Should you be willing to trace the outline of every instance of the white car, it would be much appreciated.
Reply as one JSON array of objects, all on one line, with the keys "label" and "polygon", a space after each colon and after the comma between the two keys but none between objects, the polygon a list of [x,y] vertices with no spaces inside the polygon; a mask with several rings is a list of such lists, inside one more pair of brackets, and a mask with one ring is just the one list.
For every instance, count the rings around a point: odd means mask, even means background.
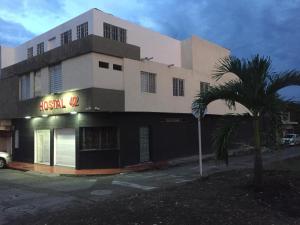
[{"label": "white car", "polygon": [[0,169],[5,168],[8,164],[9,163],[11,162],[11,158],[10,154],[9,154],[6,152],[0,152]]},{"label": "white car", "polygon": [[300,135],[296,134],[286,134],[282,139],[282,141],[281,139],[282,144],[287,144],[292,146],[295,145],[300,144]]}]

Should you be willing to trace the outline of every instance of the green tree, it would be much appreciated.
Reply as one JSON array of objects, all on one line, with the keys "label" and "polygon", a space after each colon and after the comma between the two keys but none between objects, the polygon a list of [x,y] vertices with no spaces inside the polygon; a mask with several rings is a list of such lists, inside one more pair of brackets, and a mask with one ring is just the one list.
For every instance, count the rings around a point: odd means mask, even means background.
[{"label": "green tree", "polygon": [[[263,167],[261,149],[261,138],[260,121],[263,116],[267,114],[272,114],[280,111],[282,106],[286,102],[278,93],[279,90],[288,86],[295,85],[300,85],[300,72],[293,70],[277,73],[272,72],[271,67],[271,61],[269,57],[263,57],[256,55],[249,59],[242,59],[232,56],[227,57],[220,60],[217,65],[213,75],[214,79],[218,80],[223,77],[234,74],[236,78],[219,85],[211,87],[207,92],[198,94],[193,102],[192,108],[194,112],[200,116],[211,102],[218,100],[224,100],[227,104],[229,108],[235,108],[236,103],[241,104],[249,110],[251,118],[253,122],[254,146],[254,185],[258,188],[262,186],[262,179]],[[222,137],[225,144],[230,135],[223,135]],[[224,144],[219,150],[224,152]],[[222,129],[228,132],[229,128],[225,129]]]}]

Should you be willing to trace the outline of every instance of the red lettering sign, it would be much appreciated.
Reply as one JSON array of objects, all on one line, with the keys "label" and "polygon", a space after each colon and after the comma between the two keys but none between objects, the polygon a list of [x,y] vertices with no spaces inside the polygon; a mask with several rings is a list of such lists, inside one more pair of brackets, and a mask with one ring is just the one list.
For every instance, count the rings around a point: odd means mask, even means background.
[{"label": "red lettering sign", "polygon": [[71,107],[75,107],[79,106],[79,97],[78,96],[74,96],[70,98],[70,102],[69,103]]},{"label": "red lettering sign", "polygon": [[[61,109],[66,108],[66,105],[64,104],[64,100],[62,97],[61,99],[57,99],[41,101],[39,105],[40,111],[44,111],[57,109]],[[79,106],[79,97],[77,96],[72,96],[70,99],[69,103],[70,107],[76,108],[75,107]]]}]

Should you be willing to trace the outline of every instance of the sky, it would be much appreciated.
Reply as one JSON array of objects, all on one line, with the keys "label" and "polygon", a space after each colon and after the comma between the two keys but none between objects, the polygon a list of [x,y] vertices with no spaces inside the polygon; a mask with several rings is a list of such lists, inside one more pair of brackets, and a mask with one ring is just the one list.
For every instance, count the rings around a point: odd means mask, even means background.
[{"label": "sky", "polygon": [[[16,46],[92,8],[96,8],[126,20],[130,21],[180,40],[184,40],[193,34],[230,49],[232,55],[247,58],[257,54],[271,57],[273,64],[273,70],[278,72],[293,69],[300,70],[300,0],[174,0],[1,0],[0,15],[0,45]],[[290,87],[279,92],[285,97],[300,101],[300,87]]]}]

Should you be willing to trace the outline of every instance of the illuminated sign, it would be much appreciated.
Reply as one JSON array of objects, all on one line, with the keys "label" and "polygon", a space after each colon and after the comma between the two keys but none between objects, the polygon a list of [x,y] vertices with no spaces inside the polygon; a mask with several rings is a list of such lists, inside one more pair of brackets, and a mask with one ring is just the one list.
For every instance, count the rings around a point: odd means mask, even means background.
[{"label": "illuminated sign", "polygon": [[79,97],[77,96],[72,96],[68,97],[55,99],[49,99],[41,101],[39,106],[40,110],[41,111],[45,111],[59,109],[71,108],[75,108],[79,106]]}]

